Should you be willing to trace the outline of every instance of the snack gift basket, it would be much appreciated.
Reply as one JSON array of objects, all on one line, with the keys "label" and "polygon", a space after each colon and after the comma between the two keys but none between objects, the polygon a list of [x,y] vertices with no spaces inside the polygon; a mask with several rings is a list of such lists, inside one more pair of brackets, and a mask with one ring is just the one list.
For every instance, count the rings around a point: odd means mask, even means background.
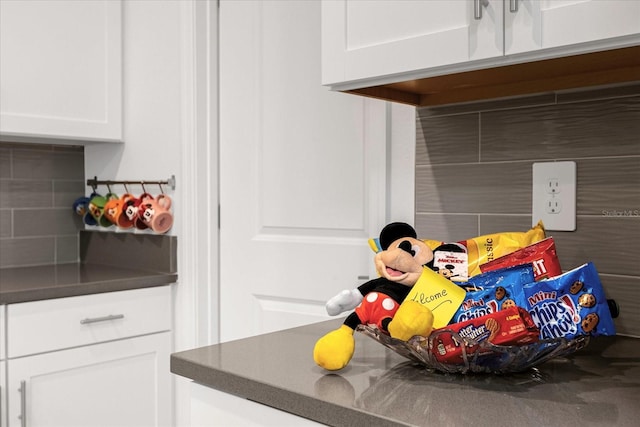
[{"label": "snack gift basket", "polygon": [[[553,238],[538,240],[477,267],[479,274],[472,275],[464,282],[449,281],[428,270],[414,286],[406,298],[414,301],[432,300],[428,293],[452,295],[460,291],[464,295],[458,300],[450,299],[448,306],[458,307],[456,312],[442,316],[442,306],[433,312],[435,319],[440,314],[440,322],[428,336],[415,336],[406,341],[395,339],[371,325],[359,325],[356,330],[403,356],[437,371],[449,373],[512,373],[524,371],[557,357],[566,356],[587,346],[591,338],[600,335],[616,335],[612,318],[617,317],[619,310],[615,301],[606,298],[596,267],[590,262],[563,273],[560,267]],[[446,292],[438,291],[438,286],[446,288]]]},{"label": "snack gift basket", "polygon": [[[513,345],[509,346],[495,345],[487,341],[479,342],[469,338],[464,338],[452,330],[448,329],[441,329],[426,337],[415,336],[407,342],[395,339],[371,326],[359,325],[357,331],[373,339],[399,354],[411,360],[422,364],[429,368],[446,373],[500,373],[498,374],[521,372],[554,358],[568,355],[587,346],[591,336],[583,335],[571,339],[561,338],[547,339],[521,346]],[[461,344],[462,358],[462,363],[445,363],[437,359],[433,351],[437,348],[440,337],[447,334],[454,340]]]}]

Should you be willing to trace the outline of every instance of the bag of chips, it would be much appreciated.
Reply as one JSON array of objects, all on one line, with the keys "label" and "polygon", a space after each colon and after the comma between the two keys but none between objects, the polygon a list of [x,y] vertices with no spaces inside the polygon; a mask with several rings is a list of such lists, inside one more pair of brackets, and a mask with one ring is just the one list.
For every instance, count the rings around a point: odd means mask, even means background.
[{"label": "bag of chips", "polygon": [[[545,230],[541,221],[536,226],[525,232],[508,232],[489,234],[462,241],[456,242],[466,248],[468,264],[468,277],[472,277],[482,272],[480,265],[490,262],[497,258],[508,254],[537,242],[545,238]],[[433,250],[437,252],[437,248],[447,243],[428,239],[424,242]]]}]

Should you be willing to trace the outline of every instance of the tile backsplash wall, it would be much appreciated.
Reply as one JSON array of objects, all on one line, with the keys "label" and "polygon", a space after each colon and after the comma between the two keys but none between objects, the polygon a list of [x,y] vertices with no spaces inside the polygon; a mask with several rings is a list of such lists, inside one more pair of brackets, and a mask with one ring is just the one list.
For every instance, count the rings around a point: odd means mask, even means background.
[{"label": "tile backsplash wall", "polygon": [[79,231],[83,229],[81,218],[73,213],[72,206],[74,200],[86,193],[84,178],[84,147],[23,144],[0,142],[0,268],[50,264],[59,264],[78,261],[79,257],[78,241]]},{"label": "tile backsplash wall", "polygon": [[618,333],[640,337],[640,84],[579,91],[543,94],[515,99],[417,109],[416,188],[416,228],[420,237],[448,241],[457,241],[480,235],[505,231],[525,231],[531,227],[532,163],[543,161],[573,160],[577,165],[577,230],[573,232],[548,231],[546,235],[554,237],[561,265],[565,271],[592,260],[600,274],[607,296],[616,300],[621,308],[620,317],[615,321]]}]

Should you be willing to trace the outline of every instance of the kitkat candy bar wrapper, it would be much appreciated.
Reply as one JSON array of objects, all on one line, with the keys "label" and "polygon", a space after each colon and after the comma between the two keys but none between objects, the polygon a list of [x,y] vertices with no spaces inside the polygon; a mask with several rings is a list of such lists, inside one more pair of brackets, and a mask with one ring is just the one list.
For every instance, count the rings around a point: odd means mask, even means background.
[{"label": "kitkat candy bar wrapper", "polygon": [[523,305],[524,298],[523,291],[524,286],[535,281],[532,264],[525,264],[492,271],[471,277],[468,281],[463,284],[467,291],[465,298],[453,317],[451,323],[463,322],[508,308]]},{"label": "kitkat candy bar wrapper", "polygon": [[540,339],[552,339],[560,337],[571,339],[581,335],[615,335],[615,328],[605,294],[594,264],[590,262],[556,277],[525,285],[523,289],[525,307],[540,330]]},{"label": "kitkat candy bar wrapper", "polygon": [[562,271],[559,260],[557,255],[555,243],[552,236],[506,255],[502,256],[480,266],[481,272],[486,272],[495,270],[506,267],[528,263],[533,265],[535,280],[540,280],[560,275]]}]

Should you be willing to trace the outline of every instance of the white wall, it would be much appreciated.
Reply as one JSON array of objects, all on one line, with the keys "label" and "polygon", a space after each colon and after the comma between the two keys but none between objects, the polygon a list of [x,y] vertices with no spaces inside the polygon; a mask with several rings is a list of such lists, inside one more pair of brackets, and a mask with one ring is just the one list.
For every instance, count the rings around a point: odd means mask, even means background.
[{"label": "white wall", "polygon": [[[174,289],[174,350],[178,351],[217,342],[218,321],[217,316],[217,156],[216,62],[217,58],[217,2],[174,0],[125,0],[123,4],[123,60],[124,144],[94,144],[85,147],[85,177],[107,180],[165,180],[174,174],[176,180],[176,190],[164,189],[172,198],[175,222],[169,233],[178,237],[178,282]],[[177,425],[188,424],[188,392],[186,381],[174,375],[176,403],[175,416]],[[144,190],[138,184],[127,187],[132,194],[139,194]],[[155,194],[161,189],[157,186],[149,186],[146,190]],[[111,188],[119,194],[125,190],[122,186]]]}]

